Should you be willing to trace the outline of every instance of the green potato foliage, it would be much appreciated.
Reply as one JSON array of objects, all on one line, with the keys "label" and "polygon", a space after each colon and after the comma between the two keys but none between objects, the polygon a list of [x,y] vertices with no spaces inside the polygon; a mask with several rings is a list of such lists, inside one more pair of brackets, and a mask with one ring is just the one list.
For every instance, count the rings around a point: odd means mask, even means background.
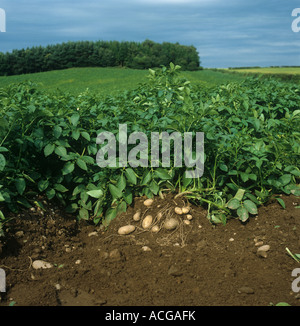
[{"label": "green potato foliage", "polygon": [[[0,90],[0,205],[16,213],[19,207],[43,206],[36,196],[41,195],[51,200],[57,200],[66,208],[67,212],[76,214],[78,218],[108,225],[112,219],[131,205],[135,196],[162,196],[165,191],[178,192],[196,204],[207,205],[208,217],[212,223],[225,223],[229,217],[237,217],[244,223],[250,216],[257,214],[257,207],[269,199],[272,195],[281,193],[298,195],[300,142],[300,94],[299,85],[264,79],[248,78],[241,83],[230,83],[215,87],[205,87],[194,86],[181,75],[179,66],[171,66],[149,71],[148,82],[131,91],[127,91],[115,96],[96,96],[87,91],[77,96],[48,94],[37,90],[36,86],[30,82],[12,85]],[[186,179],[184,167],[150,167],[130,167],[100,168],[96,163],[96,156],[100,146],[95,142],[99,132],[108,131],[117,135],[120,124],[127,124],[128,134],[138,130],[150,137],[150,132],[204,132],[205,169],[202,178]],[[6,220],[2,210],[0,214],[0,230]],[[173,145],[171,144],[171,163],[174,156]]]}]

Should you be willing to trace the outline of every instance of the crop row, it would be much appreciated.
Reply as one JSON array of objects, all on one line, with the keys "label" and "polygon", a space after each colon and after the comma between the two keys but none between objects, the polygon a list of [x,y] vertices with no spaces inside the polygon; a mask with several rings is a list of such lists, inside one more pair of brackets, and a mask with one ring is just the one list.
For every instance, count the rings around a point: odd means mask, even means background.
[{"label": "crop row", "polygon": [[[177,192],[197,204],[206,205],[208,209],[208,218],[214,223],[225,223],[229,217],[236,216],[244,222],[252,215],[257,213],[257,206],[263,203],[273,195],[281,193],[300,195],[297,185],[300,175],[298,163],[300,152],[300,92],[297,85],[267,79],[248,78],[242,83],[232,83],[214,88],[197,88],[181,77],[178,66],[172,65],[158,70],[149,70],[149,81],[132,91],[125,92],[116,96],[98,97],[86,91],[78,96],[66,95],[50,95],[37,90],[34,84],[29,83],[13,85],[0,90],[0,201],[2,208],[0,216],[3,225],[6,220],[3,211],[7,208],[16,213],[19,207],[43,206],[42,202],[37,200],[37,195],[42,195],[51,200],[57,200],[71,213],[77,214],[78,218],[108,225],[110,221],[132,204],[135,196],[163,196],[166,191]],[[96,141],[98,133],[108,131],[117,135],[120,124],[126,124],[128,133],[142,132],[150,138],[151,132],[193,132],[204,132],[204,172],[202,178],[186,179],[184,167],[150,167],[130,167],[100,168],[96,163],[96,155],[100,148]],[[174,158],[173,147],[171,143],[171,163]],[[285,206],[279,197],[278,202]]]}]

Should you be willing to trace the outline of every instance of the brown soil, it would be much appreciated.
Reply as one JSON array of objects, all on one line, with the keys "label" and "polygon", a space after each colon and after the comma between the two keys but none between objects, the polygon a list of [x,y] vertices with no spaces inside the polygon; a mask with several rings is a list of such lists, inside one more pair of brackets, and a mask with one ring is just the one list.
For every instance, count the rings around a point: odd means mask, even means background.
[{"label": "brown soil", "polygon": [[[107,230],[97,226],[76,222],[73,217],[63,215],[58,208],[48,205],[45,214],[38,210],[23,211],[18,218],[12,221],[5,241],[2,245],[0,267],[6,271],[6,293],[2,293],[0,306],[68,306],[72,305],[107,306],[267,306],[285,302],[293,306],[300,306],[300,293],[292,292],[292,271],[300,266],[286,251],[286,246],[293,253],[300,253],[300,210],[294,207],[300,204],[299,197],[290,196],[282,197],[287,205],[285,211],[276,200],[260,208],[258,216],[251,217],[248,223],[242,224],[238,219],[232,219],[225,225],[212,226],[206,217],[206,212],[203,208],[192,206],[191,212],[193,219],[188,226],[181,221],[179,227],[174,231],[161,230],[156,234],[142,229],[139,222],[132,222],[133,212],[140,208],[143,214],[156,216],[159,211],[164,210],[162,222],[166,215],[175,215],[173,207],[184,205],[183,200],[169,196],[164,200],[157,198],[148,210],[143,204],[143,198],[136,198],[134,208],[130,207],[127,212],[115,219]],[[117,233],[119,227],[130,223],[138,226],[131,235],[122,236]],[[35,270],[31,264],[37,259],[49,262],[54,266],[49,269]],[[266,258],[257,255],[257,241],[271,246]]]}]

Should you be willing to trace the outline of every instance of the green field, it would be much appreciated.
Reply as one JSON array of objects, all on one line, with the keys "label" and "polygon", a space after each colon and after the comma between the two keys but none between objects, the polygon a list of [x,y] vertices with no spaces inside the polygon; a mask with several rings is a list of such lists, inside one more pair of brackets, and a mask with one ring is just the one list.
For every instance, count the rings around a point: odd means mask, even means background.
[{"label": "green field", "polygon": [[[58,70],[32,74],[28,74],[13,76],[4,76],[0,77],[0,87],[5,87],[13,83],[17,83],[27,81],[31,81],[38,84],[38,88],[50,92],[55,92],[58,90],[75,95],[84,92],[87,88],[92,92],[101,95],[116,94],[122,91],[134,89],[140,84],[147,81],[148,70],[129,69],[121,68],[70,68],[72,69]],[[239,82],[245,80],[245,73],[259,73],[277,75],[290,75],[292,74],[300,76],[300,68],[256,68],[258,69],[214,70],[206,69],[198,71],[186,71],[182,72],[182,76],[189,80],[193,85],[197,85],[205,87],[214,86],[234,82]]]},{"label": "green field", "polygon": [[[92,92],[102,95],[120,93],[118,92],[133,89],[139,84],[147,81],[148,70],[125,69],[119,68],[71,68],[73,69],[60,70],[31,74],[4,77],[0,77],[0,87],[5,87],[12,83],[17,83],[30,80],[35,83],[39,84],[39,88],[50,92],[54,92],[58,90],[76,95],[88,89]],[[209,70],[202,70],[193,72],[183,72],[182,76],[186,78],[196,85],[210,86],[242,80],[246,77],[235,74],[229,74],[217,71]]]},{"label": "green field", "polygon": [[74,94],[78,94],[86,90],[87,88],[93,92],[104,94],[107,93],[115,93],[124,90],[136,87],[138,83],[142,82],[146,80],[147,71],[130,69],[106,68],[71,68],[73,69],[59,70],[30,74],[20,75],[16,76],[0,77],[0,87],[5,87],[10,84],[28,81],[31,81],[38,84],[40,89],[50,92],[54,92],[58,90]]},{"label": "green field", "polygon": [[229,83],[236,82],[240,82],[244,80],[246,76],[236,74],[232,74],[226,73],[219,71],[207,69],[203,69],[205,70],[190,72],[186,71],[181,74],[186,77],[191,83],[195,85],[212,86]]},{"label": "green field", "polygon": [[279,75],[277,74],[284,75],[300,75],[300,67],[269,67],[265,68],[261,68],[237,69],[230,69],[230,71],[233,71],[243,73],[268,74],[272,74]]}]

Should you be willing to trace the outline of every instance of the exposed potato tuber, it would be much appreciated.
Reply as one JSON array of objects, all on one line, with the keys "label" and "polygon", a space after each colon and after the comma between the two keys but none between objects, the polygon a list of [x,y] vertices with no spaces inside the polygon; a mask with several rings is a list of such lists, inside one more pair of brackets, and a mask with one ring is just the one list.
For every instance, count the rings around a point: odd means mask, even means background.
[{"label": "exposed potato tuber", "polygon": [[133,216],[133,220],[135,221],[139,221],[141,218],[141,212],[139,209]]},{"label": "exposed potato tuber", "polygon": [[131,233],[135,230],[135,226],[133,225],[125,225],[127,226],[120,227],[118,231],[118,234],[122,235],[126,235]]},{"label": "exposed potato tuber", "polygon": [[179,215],[182,215],[183,213],[181,208],[179,207],[175,207],[175,213]]},{"label": "exposed potato tuber", "polygon": [[178,220],[174,218],[169,218],[171,219],[167,219],[164,224],[164,228],[168,230],[172,230],[176,228],[179,224]]},{"label": "exposed potato tuber", "polygon": [[188,206],[182,208],[182,213],[184,214],[188,214],[190,210],[190,207]]},{"label": "exposed potato tuber", "polygon": [[144,201],[144,205],[148,207],[152,205],[153,203],[153,199],[148,199]]},{"label": "exposed potato tuber", "polygon": [[149,215],[145,217],[142,222],[142,226],[144,229],[148,229],[151,225],[153,221],[153,217],[150,215]]},{"label": "exposed potato tuber", "polygon": [[156,225],[151,228],[151,232],[155,233],[159,232],[160,229],[159,226]]}]

